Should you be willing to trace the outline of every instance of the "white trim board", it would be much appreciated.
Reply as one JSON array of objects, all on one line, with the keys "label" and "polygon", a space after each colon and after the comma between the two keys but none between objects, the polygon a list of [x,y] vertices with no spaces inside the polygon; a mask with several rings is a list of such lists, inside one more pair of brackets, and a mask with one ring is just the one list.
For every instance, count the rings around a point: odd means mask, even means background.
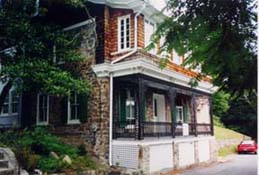
[{"label": "white trim board", "polygon": [[112,145],[139,145],[143,146],[148,145],[156,145],[169,144],[176,143],[191,142],[205,140],[212,140],[216,138],[213,136],[201,136],[197,137],[189,136],[190,137],[173,138],[163,138],[157,139],[159,138],[153,138],[153,141],[152,138],[145,140],[112,140]]},{"label": "white trim board", "polygon": [[[97,77],[109,77],[110,73],[113,73],[113,76],[116,77],[135,74],[139,73],[152,77],[169,82],[177,84],[182,86],[192,88],[189,84],[190,81],[192,77],[190,77],[181,73],[172,70],[168,68],[161,69],[156,64],[149,60],[143,58],[139,58],[141,59],[137,59],[128,61],[121,62],[114,64],[105,63],[94,65],[92,67],[93,71],[97,74]],[[208,93],[214,93],[217,89],[217,87],[214,87],[211,83],[203,81],[200,81],[197,87],[193,88]]]}]

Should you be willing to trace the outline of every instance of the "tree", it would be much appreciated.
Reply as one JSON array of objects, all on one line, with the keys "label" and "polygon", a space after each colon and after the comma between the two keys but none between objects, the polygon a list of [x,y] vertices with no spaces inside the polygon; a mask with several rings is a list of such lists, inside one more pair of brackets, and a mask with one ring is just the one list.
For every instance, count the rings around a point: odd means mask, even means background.
[{"label": "tree", "polygon": [[[232,100],[230,103],[230,107],[227,111],[221,118],[221,120],[227,127],[242,133],[250,136],[255,139],[257,138],[257,97],[254,95],[250,95],[245,97],[241,97],[237,99]],[[252,102],[249,105],[248,101]],[[248,98],[249,100],[245,99]]]},{"label": "tree", "polygon": [[[66,33],[62,30],[62,26],[44,18],[49,9],[41,7],[33,0],[20,1],[18,0],[6,0],[0,7],[0,64],[1,62],[0,81],[4,83],[4,87],[0,94],[0,112],[3,105],[4,100],[12,86],[15,86],[19,92],[40,92],[62,96],[69,95],[71,91],[82,92],[89,92],[89,85],[87,81],[82,79],[79,71],[68,69],[68,65],[77,63],[84,60],[84,58],[77,50],[79,41]],[[83,5],[81,0],[67,0],[63,1],[56,1],[56,2],[70,6],[73,8],[77,8]],[[53,59],[61,59],[61,57],[64,64],[60,65]]]},{"label": "tree", "polygon": [[223,91],[219,91],[213,94],[212,106],[213,104],[213,114],[218,117],[220,118],[226,113],[229,108],[230,94]]},{"label": "tree", "polygon": [[257,26],[255,9],[257,4],[250,0],[169,0],[166,9],[170,15],[158,28],[153,38],[155,44],[161,37],[165,37],[165,42],[162,46],[161,52],[171,52],[174,48],[180,55],[189,54],[184,63],[192,68],[201,66],[202,73],[197,78],[198,81],[201,75],[210,75],[215,85],[233,94],[242,94],[246,91],[250,92],[256,89],[257,83],[257,78],[256,74],[257,70],[257,55],[256,32]]}]

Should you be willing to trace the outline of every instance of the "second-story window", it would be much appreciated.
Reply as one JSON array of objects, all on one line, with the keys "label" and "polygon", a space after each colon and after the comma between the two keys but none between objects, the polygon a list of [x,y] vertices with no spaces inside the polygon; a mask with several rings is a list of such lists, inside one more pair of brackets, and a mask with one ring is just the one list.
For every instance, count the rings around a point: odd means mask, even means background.
[{"label": "second-story window", "polygon": [[119,52],[121,50],[129,49],[130,47],[130,15],[126,15],[128,16],[123,16],[118,18],[118,48]]},{"label": "second-story window", "polygon": [[172,62],[178,65],[181,65],[183,62],[183,56],[180,56],[174,49],[172,52]]},{"label": "second-story window", "polygon": [[[144,29],[145,35],[145,47],[147,47],[151,42],[151,38],[153,34],[155,31],[155,23],[147,19],[145,19]],[[157,53],[157,49],[155,48],[154,48],[149,51],[151,54],[155,54]]]}]

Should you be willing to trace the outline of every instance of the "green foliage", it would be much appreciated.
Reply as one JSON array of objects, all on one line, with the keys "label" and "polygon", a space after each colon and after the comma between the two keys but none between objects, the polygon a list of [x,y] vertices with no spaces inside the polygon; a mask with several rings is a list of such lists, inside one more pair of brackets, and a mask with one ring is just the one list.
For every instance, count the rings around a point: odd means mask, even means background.
[{"label": "green foliage", "polygon": [[221,121],[229,128],[233,129],[234,130],[250,136],[255,139],[257,138],[257,97],[255,94],[251,94],[247,96],[246,97],[242,96],[231,101],[230,103],[230,107],[226,113],[222,118],[221,116]]},{"label": "green foliage", "polygon": [[38,162],[38,166],[42,171],[50,173],[61,172],[63,171],[61,170],[65,170],[64,169],[69,167],[70,166],[65,163],[57,159],[54,159],[50,157],[47,157],[43,156]]},{"label": "green foliage", "polygon": [[[1,82],[9,81],[16,86],[19,91],[40,92],[63,96],[69,95],[71,91],[82,92],[88,92],[90,87],[87,81],[81,79],[81,74],[79,71],[71,70],[68,65],[75,65],[84,60],[84,58],[78,50],[78,48],[80,41],[71,36],[67,33],[63,31],[63,27],[50,21],[46,16],[49,10],[39,6],[39,16],[34,16],[35,10],[35,0],[19,1],[12,0],[10,1],[4,1],[0,13],[0,54],[2,67],[0,72]],[[83,0],[66,0],[62,1],[54,2],[60,5],[66,5],[75,9],[83,6]],[[64,61],[62,65],[58,64],[53,59]],[[49,8],[54,1],[48,1]]]},{"label": "green foliage", "polygon": [[216,126],[220,127],[225,128],[224,124],[221,122],[220,118],[214,115],[213,118],[213,122],[214,126]]},{"label": "green foliage", "polygon": [[223,115],[224,114],[225,114],[229,107],[230,98],[230,94],[227,93],[223,91],[219,91],[213,94],[213,96],[212,105],[213,103],[213,114],[216,115],[216,116],[221,118]]},{"label": "green foliage", "polygon": [[214,84],[232,93],[242,94],[246,90],[251,90],[256,89],[257,81],[256,74],[257,68],[256,64],[257,58],[256,30],[257,26],[255,8],[255,3],[250,0],[242,0],[238,1],[234,0],[223,1],[215,0],[169,0],[166,8],[171,16],[166,19],[158,28],[152,42],[156,43],[161,37],[166,37],[166,41],[162,47],[161,52],[170,52],[174,49],[181,55],[188,53],[189,55],[183,64],[188,66],[194,68],[200,65],[202,71],[201,75],[210,75],[213,79]]},{"label": "green foliage", "polygon": [[[44,172],[50,173],[63,172],[66,170],[77,170],[96,169],[97,167],[95,162],[86,155],[86,150],[82,144],[79,148],[68,145],[62,142],[59,137],[57,137],[49,133],[47,128],[38,127],[32,130],[27,130],[19,131],[11,130],[4,132],[0,134],[0,145],[10,147],[15,153],[20,165],[27,170],[30,171],[34,170],[36,168],[40,169]],[[72,159],[72,164],[70,165],[62,161],[65,155],[67,155]],[[57,159],[51,156],[51,152],[55,153],[60,157]]]}]

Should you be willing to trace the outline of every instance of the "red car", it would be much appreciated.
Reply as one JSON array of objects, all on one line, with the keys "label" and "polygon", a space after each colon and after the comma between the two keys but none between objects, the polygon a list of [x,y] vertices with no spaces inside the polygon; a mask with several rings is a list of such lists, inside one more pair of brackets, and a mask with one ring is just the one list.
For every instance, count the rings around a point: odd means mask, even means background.
[{"label": "red car", "polygon": [[239,144],[237,148],[237,152],[240,154],[241,153],[247,152],[251,152],[257,154],[257,145],[255,141],[251,140],[246,140],[244,141],[243,141]]}]

